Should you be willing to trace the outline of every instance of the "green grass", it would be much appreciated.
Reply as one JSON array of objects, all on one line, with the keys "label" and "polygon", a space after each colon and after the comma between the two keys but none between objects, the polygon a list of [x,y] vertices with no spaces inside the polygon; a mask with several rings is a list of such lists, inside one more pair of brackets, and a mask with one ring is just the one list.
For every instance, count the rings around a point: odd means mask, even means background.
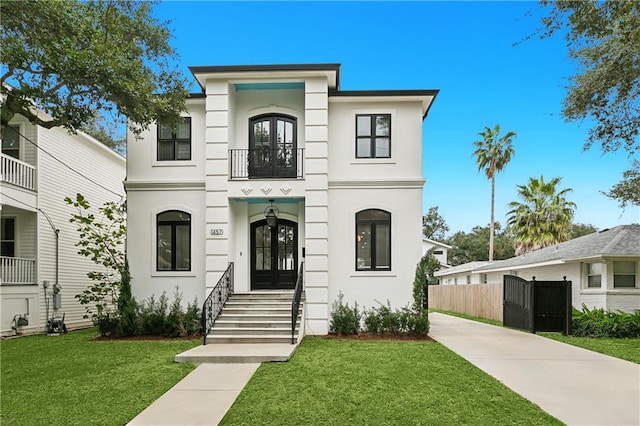
[{"label": "green grass", "polygon": [[72,332],[58,337],[34,336],[2,341],[0,351],[1,358],[0,373],[1,385],[0,422],[3,426],[20,425],[122,425],[127,423],[194,368],[192,364],[178,364],[174,362],[174,355],[202,343],[201,340],[149,341],[91,341],[98,333],[93,329]]},{"label": "green grass", "polygon": [[440,309],[429,308],[429,312],[435,312],[449,315],[458,317],[488,324],[498,326],[503,326],[503,322],[484,318],[468,315],[463,313],[459,313]]},{"label": "green grass", "polygon": [[564,336],[558,333],[553,333],[539,332],[538,334],[545,337],[565,343],[577,346],[614,357],[640,364],[640,338],[592,338],[586,337]]},{"label": "green grass", "polygon": [[414,425],[419,424],[456,425],[561,424],[557,420],[443,346],[437,342],[391,341],[379,342],[325,339],[306,337],[290,362],[263,364],[254,375],[223,420],[223,425]]}]

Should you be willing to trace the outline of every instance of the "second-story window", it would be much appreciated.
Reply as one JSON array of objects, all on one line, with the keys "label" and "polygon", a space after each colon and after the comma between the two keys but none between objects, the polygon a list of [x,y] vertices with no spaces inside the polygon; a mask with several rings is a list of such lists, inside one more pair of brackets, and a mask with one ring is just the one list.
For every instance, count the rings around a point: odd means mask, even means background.
[{"label": "second-story window", "polygon": [[175,130],[168,126],[160,124],[158,125],[157,140],[157,161],[180,161],[191,160],[191,117],[185,117],[182,122],[178,124]]},{"label": "second-story window", "polygon": [[356,158],[390,158],[391,140],[391,114],[363,114],[361,115],[356,115]]},{"label": "second-story window", "polygon": [[17,159],[21,158],[20,157],[20,137],[19,132],[17,126],[7,126],[2,134],[2,153]]}]

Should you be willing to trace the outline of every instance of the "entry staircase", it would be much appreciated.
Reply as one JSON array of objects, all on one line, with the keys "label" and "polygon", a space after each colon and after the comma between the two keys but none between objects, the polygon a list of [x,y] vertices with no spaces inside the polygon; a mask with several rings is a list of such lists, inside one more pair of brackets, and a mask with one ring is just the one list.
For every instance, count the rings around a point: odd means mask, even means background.
[{"label": "entry staircase", "polygon": [[[286,343],[291,344],[292,339],[291,330],[292,306],[293,291],[265,291],[267,290],[235,293],[230,294],[213,326],[206,337],[206,344],[227,343]],[[300,304],[294,334],[294,340],[298,341],[302,319],[304,296],[303,292]]]}]

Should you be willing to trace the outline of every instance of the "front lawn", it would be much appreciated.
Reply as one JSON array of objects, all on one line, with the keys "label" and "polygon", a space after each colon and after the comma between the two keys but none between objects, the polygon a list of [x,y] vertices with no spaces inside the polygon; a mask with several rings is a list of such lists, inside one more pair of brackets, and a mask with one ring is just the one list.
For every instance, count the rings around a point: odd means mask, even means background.
[{"label": "front lawn", "polygon": [[391,341],[373,342],[306,337],[290,362],[263,364],[251,379],[221,423],[225,425],[347,425],[351,424],[400,425],[428,424],[449,425],[561,424],[557,420],[440,344],[435,342]]},{"label": "front lawn", "polygon": [[201,340],[142,341],[91,341],[97,334],[93,328],[55,337],[41,335],[1,341],[0,392],[0,424],[5,425],[124,425],[180,380],[195,367],[191,364],[178,364],[173,361],[176,354],[201,344]]},{"label": "front lawn", "polygon": [[549,333],[539,332],[540,335],[554,340],[573,345],[621,359],[640,364],[640,338],[614,338],[600,337],[596,338],[586,337],[564,336],[558,333]]}]

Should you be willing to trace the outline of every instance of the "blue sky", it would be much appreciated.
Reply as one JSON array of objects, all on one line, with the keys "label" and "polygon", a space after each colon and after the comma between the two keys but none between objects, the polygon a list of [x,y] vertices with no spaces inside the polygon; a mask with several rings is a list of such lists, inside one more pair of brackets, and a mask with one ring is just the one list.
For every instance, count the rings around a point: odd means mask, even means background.
[{"label": "blue sky", "polygon": [[[616,202],[600,194],[619,180],[632,161],[625,152],[603,155],[597,146],[583,152],[589,123],[564,122],[560,114],[567,79],[574,69],[561,36],[543,40],[533,38],[513,46],[537,29],[544,12],[536,2],[257,2],[164,1],[156,7],[155,15],[162,20],[169,20],[173,35],[172,44],[180,56],[180,66],[189,77],[187,66],[298,63],[341,63],[341,90],[394,89],[439,89],[440,93],[424,123],[423,156],[425,184],[423,207],[437,206],[450,227],[449,235],[460,230],[467,232],[474,226],[488,224],[490,217],[490,184],[483,173],[477,171],[472,144],[484,127],[499,123],[504,131],[513,130],[519,135],[514,139],[515,156],[496,180],[496,220],[505,224],[508,202],[517,200],[517,185],[526,183],[530,177],[543,175],[547,179],[562,176],[561,188],[574,188],[568,199],[577,204],[575,222],[592,224],[601,229],[640,221],[639,208],[619,209]],[[199,90],[194,80],[192,91]]]}]

